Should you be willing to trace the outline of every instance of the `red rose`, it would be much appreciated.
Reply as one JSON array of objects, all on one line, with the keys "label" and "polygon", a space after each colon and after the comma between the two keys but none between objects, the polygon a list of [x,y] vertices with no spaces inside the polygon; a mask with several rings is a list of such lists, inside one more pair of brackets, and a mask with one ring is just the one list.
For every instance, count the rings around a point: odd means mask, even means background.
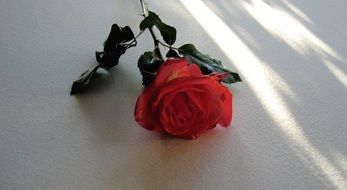
[{"label": "red rose", "polygon": [[232,118],[232,95],[228,89],[219,83],[218,76],[208,75],[203,75],[197,65],[188,63],[186,59],[180,58],[174,59],[170,58],[165,61],[158,70],[156,77],[150,86],[146,87],[138,99],[135,108],[135,119],[143,128],[169,134],[178,137],[194,139],[207,130],[214,128],[218,122],[222,127],[228,127]]}]

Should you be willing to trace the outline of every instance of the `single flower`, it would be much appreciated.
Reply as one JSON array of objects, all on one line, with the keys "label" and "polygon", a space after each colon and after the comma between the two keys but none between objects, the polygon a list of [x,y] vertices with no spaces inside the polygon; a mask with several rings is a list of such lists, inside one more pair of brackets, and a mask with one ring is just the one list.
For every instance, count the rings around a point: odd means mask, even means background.
[{"label": "single flower", "polygon": [[189,64],[187,60],[183,58],[169,58],[162,64],[158,70],[154,81],[147,87],[144,90],[138,99],[135,108],[135,119],[143,128],[168,134],[174,136],[184,138],[195,139],[206,131],[215,127],[218,123],[224,127],[228,127],[232,119],[232,94],[227,88],[220,83],[221,75],[203,75],[198,66],[194,64]]}]

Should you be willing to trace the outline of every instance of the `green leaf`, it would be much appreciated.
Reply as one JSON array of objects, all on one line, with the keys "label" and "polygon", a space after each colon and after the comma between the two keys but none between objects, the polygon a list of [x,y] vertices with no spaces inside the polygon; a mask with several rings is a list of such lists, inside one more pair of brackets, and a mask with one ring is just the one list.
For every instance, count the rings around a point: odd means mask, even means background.
[{"label": "green leaf", "polygon": [[160,66],[160,65],[165,61],[161,59],[153,52],[145,52],[145,53],[141,55],[138,61],[138,67],[142,75],[143,79],[143,84],[145,87],[149,86],[154,79],[157,71]]},{"label": "green leaf", "polygon": [[234,72],[231,71],[227,69],[222,65],[221,61],[210,57],[211,56],[202,53],[197,50],[193,44],[185,44],[179,48],[179,52],[184,55],[184,57],[188,59],[191,63],[198,65],[201,70],[204,74],[210,74],[214,72],[221,73],[227,73],[226,77],[222,80],[222,82],[227,83],[233,83],[242,81],[238,73]]},{"label": "green leaf", "polygon": [[172,57],[175,58],[180,57],[178,53],[173,49],[171,49],[167,52],[166,57],[168,58]]},{"label": "green leaf", "polygon": [[158,15],[153,12],[149,11],[149,13],[147,17],[140,23],[140,30],[143,31],[147,28],[152,28],[150,27],[156,26],[157,28],[160,32],[165,42],[171,46],[175,42],[176,38],[176,34],[177,32],[175,28],[166,24],[162,22]]},{"label": "green leaf", "polygon": [[79,78],[75,81],[73,83],[71,90],[70,95],[72,95],[78,92],[82,89],[89,84],[90,80],[96,72],[99,67],[99,64],[98,64],[94,66],[81,74]]}]

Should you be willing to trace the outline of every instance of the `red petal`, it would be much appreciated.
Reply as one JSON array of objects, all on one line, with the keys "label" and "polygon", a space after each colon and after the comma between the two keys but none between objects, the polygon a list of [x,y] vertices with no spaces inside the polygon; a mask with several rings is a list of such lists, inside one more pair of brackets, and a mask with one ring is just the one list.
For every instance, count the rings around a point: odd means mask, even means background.
[{"label": "red petal", "polygon": [[232,94],[227,88],[223,86],[224,88],[224,93],[220,96],[221,100],[223,103],[224,113],[219,122],[221,126],[226,127],[228,127],[230,124],[232,120]]},{"label": "red petal", "polygon": [[153,102],[153,98],[155,93],[155,89],[153,85],[151,85],[145,89],[144,90],[138,98],[137,103],[136,101],[135,109],[134,113],[135,119],[139,124],[141,126],[144,128],[149,130],[162,131],[162,129],[160,125],[158,125],[158,121],[156,117],[157,113],[153,113],[149,106]]},{"label": "red petal", "polygon": [[183,77],[193,76],[200,77],[202,74],[198,66],[194,64],[190,65],[189,64],[187,60],[183,58],[168,58],[158,70],[156,77],[154,82],[156,87],[158,87],[176,78]]},{"label": "red petal", "polygon": [[[185,138],[195,138],[207,130],[215,127],[218,122],[224,113],[223,103],[220,99],[220,95],[223,94],[223,86],[210,77],[203,77],[195,78],[187,77],[185,78],[179,78],[172,81],[163,86],[158,94],[157,101],[152,105],[156,108],[160,104],[162,105],[163,109],[161,113],[161,122],[166,132],[174,136]],[[187,110],[189,105],[193,107],[197,117],[192,118],[191,121],[181,126],[181,123],[176,121],[176,117],[180,114],[182,110]],[[182,103],[184,99],[180,98],[178,100],[176,96],[184,93],[188,98],[187,102]]]}]

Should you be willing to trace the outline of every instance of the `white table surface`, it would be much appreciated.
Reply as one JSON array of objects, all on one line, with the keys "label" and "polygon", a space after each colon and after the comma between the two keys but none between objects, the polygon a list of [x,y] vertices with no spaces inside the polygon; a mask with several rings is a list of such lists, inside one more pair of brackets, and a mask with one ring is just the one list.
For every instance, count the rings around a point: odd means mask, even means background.
[{"label": "white table surface", "polygon": [[69,97],[70,84],[86,69],[95,63],[94,50],[102,50],[102,43],[108,34],[111,24],[130,25],[135,33],[139,33],[138,24],[141,20],[139,0],[72,1],[68,0],[0,0],[0,186],[0,190],[74,190],[155,189],[330,189],[347,189],[347,104],[347,17],[345,0],[318,1],[314,0],[204,0],[171,0],[163,1],[148,0],[149,8],[160,14],[161,18],[178,29],[176,47],[191,41],[202,51],[222,60],[224,64],[240,73],[244,82],[229,86],[234,95],[234,119],[229,129],[219,127],[193,141],[170,138],[139,128],[133,117],[133,107],[142,88],[140,75],[136,66],[138,57],[145,51],[153,49],[149,33],[140,37],[138,46],[123,55],[117,67],[99,76],[85,93]]}]

